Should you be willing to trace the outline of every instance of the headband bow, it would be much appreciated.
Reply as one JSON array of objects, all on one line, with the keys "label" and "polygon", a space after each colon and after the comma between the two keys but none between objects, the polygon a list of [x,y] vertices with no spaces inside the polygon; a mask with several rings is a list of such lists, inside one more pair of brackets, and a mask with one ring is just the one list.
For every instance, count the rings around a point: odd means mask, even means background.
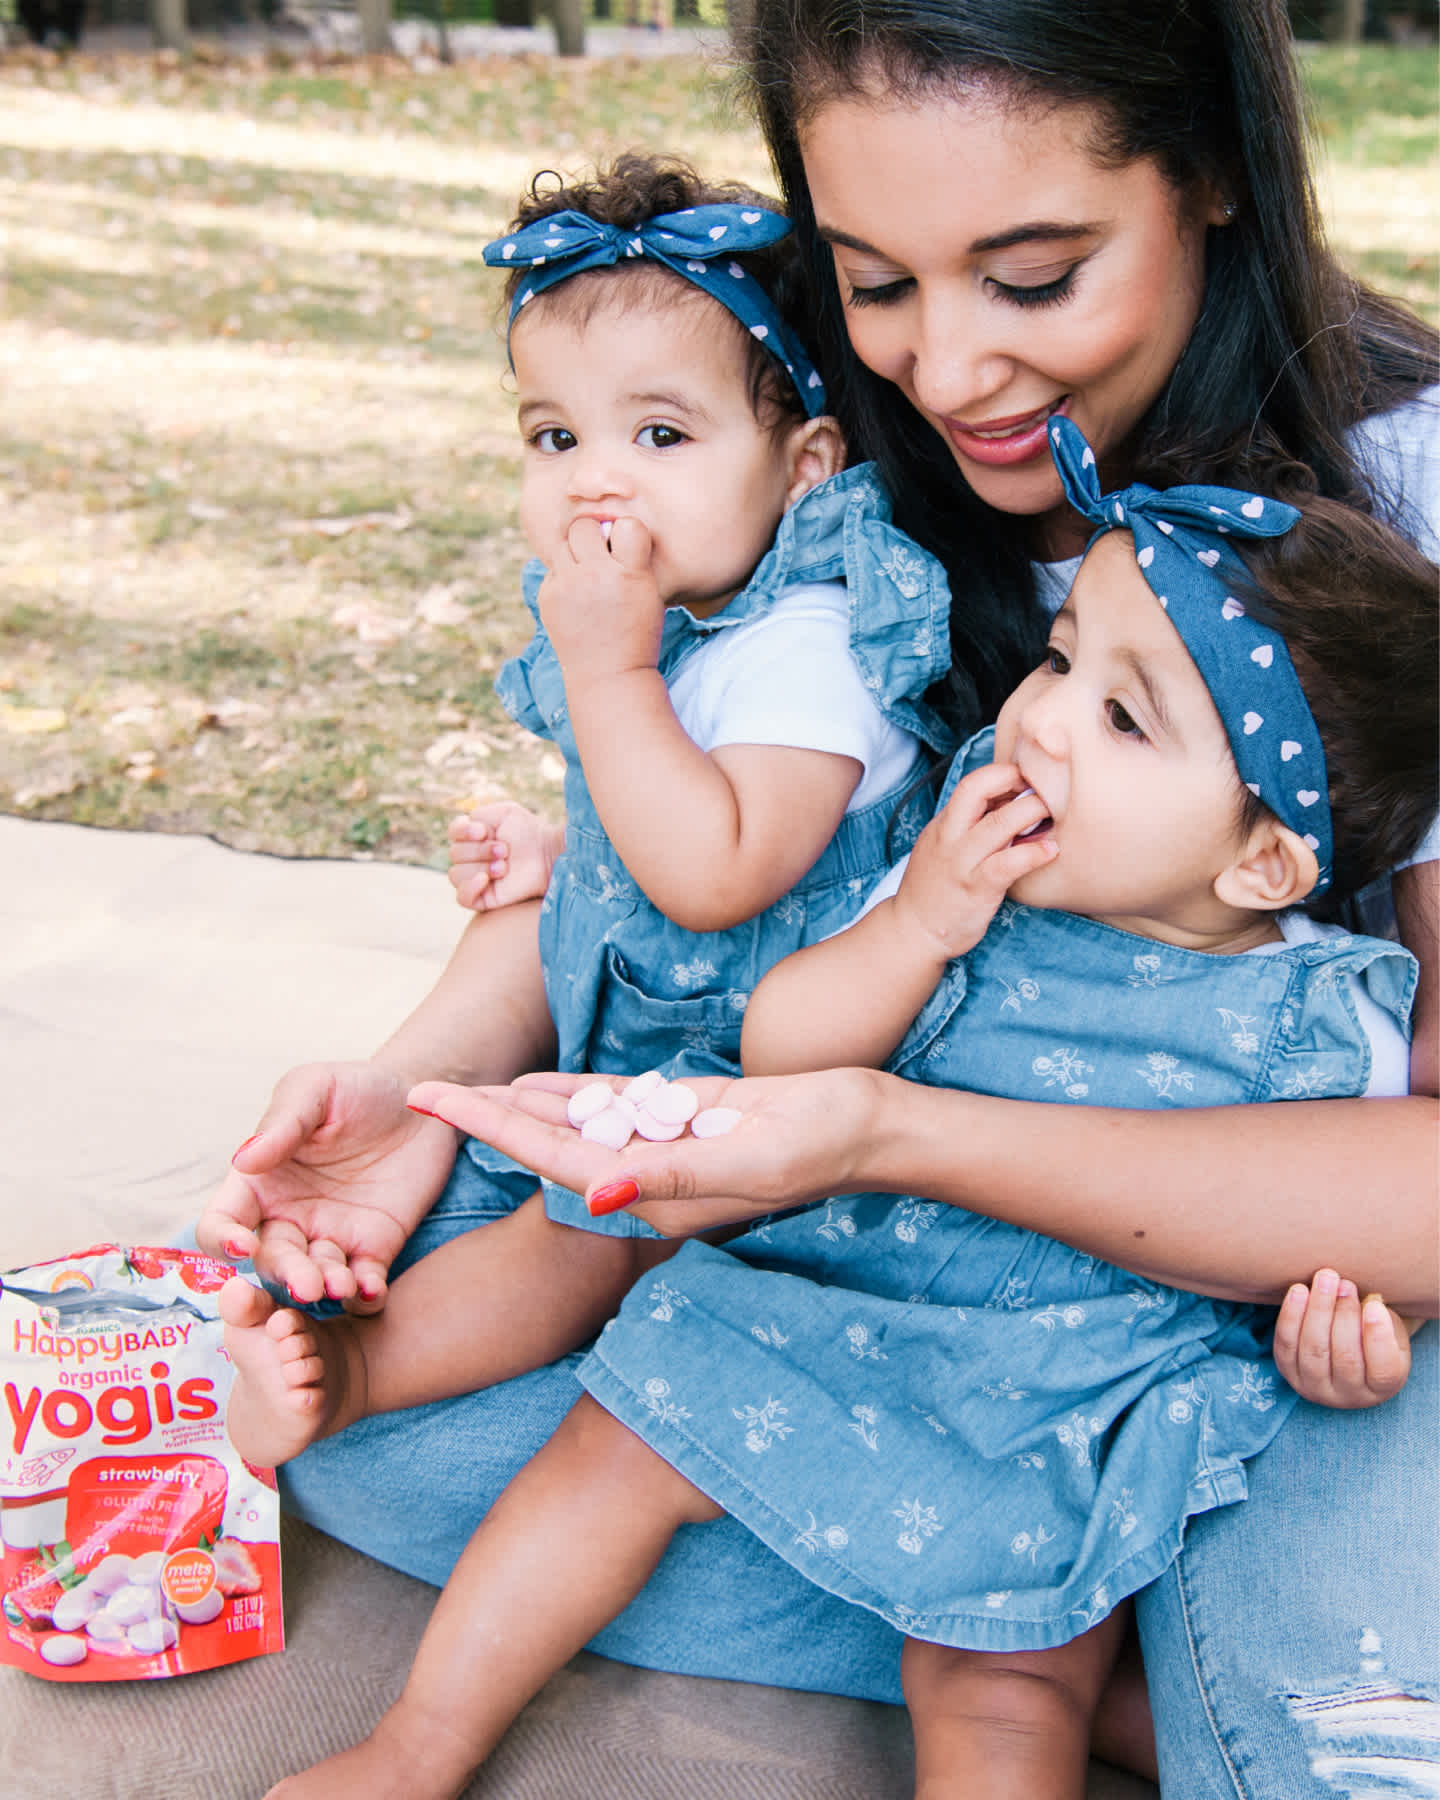
[{"label": "headband bow", "polygon": [[1103,496],[1092,449],[1072,420],[1058,415],[1050,423],[1052,452],[1070,504],[1101,531],[1125,528],[1133,534],[1139,568],[1182,638],[1217,707],[1241,779],[1284,825],[1297,832],[1315,853],[1320,871],[1313,893],[1329,887],[1333,872],[1333,839],[1325,756],[1317,727],[1282,637],[1250,616],[1236,593],[1254,582],[1227,537],[1271,538],[1288,532],[1302,515],[1288,504],[1233,489],[1194,485],[1158,490],[1140,483]]},{"label": "headband bow", "polygon": [[762,285],[735,258],[737,253],[764,248],[785,236],[791,228],[788,218],[767,209],[726,202],[657,215],[633,229],[622,229],[567,210],[542,218],[484,247],[485,264],[494,267],[528,267],[531,273],[517,286],[508,325],[535,295],[579,273],[639,258],[663,264],[722,304],[786,370],[810,418],[825,410],[825,391],[819,375]]}]

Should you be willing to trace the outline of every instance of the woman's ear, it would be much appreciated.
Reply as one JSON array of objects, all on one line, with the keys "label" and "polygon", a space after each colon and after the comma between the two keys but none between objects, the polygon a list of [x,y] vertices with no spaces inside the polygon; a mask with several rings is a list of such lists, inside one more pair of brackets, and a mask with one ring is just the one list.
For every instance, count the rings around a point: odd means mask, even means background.
[{"label": "woman's ear", "polygon": [[1278,911],[1301,902],[1311,891],[1319,877],[1319,864],[1314,852],[1300,835],[1267,814],[1256,826],[1239,856],[1215,879],[1214,892],[1223,903],[1234,908],[1251,911]]},{"label": "woman's ear", "polygon": [[794,505],[804,494],[841,471],[845,467],[846,449],[845,440],[838,421],[829,415],[822,415],[793,427],[788,434],[785,446],[790,480],[787,492],[787,505]]}]

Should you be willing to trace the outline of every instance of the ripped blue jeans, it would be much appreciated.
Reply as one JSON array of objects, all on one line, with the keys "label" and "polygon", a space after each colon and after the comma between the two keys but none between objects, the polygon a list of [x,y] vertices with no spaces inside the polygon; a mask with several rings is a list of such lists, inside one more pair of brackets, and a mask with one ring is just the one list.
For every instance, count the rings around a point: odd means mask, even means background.
[{"label": "ripped blue jeans", "polygon": [[1249,1465],[1250,1499],[1193,1521],[1180,1559],[1136,1601],[1157,1730],[1164,1800],[1382,1800],[1440,1800],[1440,1401],[1440,1329],[1432,1322],[1415,1337],[1412,1379],[1398,1398],[1370,1411],[1347,1412],[1300,1404],[1273,1444]]},{"label": "ripped blue jeans", "polygon": [[[1166,1800],[1371,1800],[1440,1795],[1440,1684],[1437,1680],[1440,1332],[1432,1323],[1416,1337],[1413,1376],[1401,1396],[1369,1412],[1342,1412],[1300,1404],[1272,1446],[1249,1464],[1250,1499],[1193,1520],[1179,1561],[1137,1599]],[[440,1585],[495,1497],[581,1395],[573,1358],[483,1392],[369,1420],[314,1446],[280,1472],[286,1509],[390,1565]],[[590,1646],[601,1654],[645,1667],[898,1702],[900,1635],[876,1615],[832,1597],[780,1561],[733,1519],[682,1528],[645,1590]],[[448,1186],[395,1268],[517,1206],[533,1184],[521,1177],[508,1192],[461,1153]]]}]

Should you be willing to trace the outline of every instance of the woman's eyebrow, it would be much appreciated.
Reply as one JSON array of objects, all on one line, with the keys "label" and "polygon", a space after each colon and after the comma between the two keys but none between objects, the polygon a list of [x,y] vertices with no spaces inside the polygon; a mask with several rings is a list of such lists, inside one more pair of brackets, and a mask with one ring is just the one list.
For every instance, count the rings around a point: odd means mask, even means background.
[{"label": "woman's eyebrow", "polygon": [[[972,241],[968,248],[971,254],[991,252],[1030,242],[1053,242],[1068,241],[1092,235],[1099,229],[1093,222],[1059,222],[1037,221],[1018,225],[1003,232],[988,235]],[[854,235],[819,223],[816,230],[825,242],[888,260],[887,253],[878,247]]]}]

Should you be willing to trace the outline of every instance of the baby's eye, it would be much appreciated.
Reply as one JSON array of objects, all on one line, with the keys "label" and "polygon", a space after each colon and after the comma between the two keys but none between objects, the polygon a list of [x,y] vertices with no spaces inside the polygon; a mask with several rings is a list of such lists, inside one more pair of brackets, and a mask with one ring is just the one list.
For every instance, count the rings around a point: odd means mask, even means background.
[{"label": "baby's eye", "polygon": [[686,441],[686,434],[670,424],[654,424],[642,427],[637,435],[637,443],[646,448],[665,449],[675,446]]},{"label": "baby's eye", "polygon": [[530,435],[528,441],[531,446],[544,455],[553,455],[572,449],[576,446],[577,440],[573,433],[562,427],[544,427]]},{"label": "baby's eye", "polygon": [[1145,732],[1121,703],[1113,699],[1106,702],[1107,714],[1112,728],[1123,735],[1132,735],[1141,739],[1145,739]]},{"label": "baby's eye", "polygon": [[1048,650],[1045,667],[1052,673],[1058,675],[1064,675],[1070,672],[1071,665],[1068,656],[1057,646],[1051,645]]}]

